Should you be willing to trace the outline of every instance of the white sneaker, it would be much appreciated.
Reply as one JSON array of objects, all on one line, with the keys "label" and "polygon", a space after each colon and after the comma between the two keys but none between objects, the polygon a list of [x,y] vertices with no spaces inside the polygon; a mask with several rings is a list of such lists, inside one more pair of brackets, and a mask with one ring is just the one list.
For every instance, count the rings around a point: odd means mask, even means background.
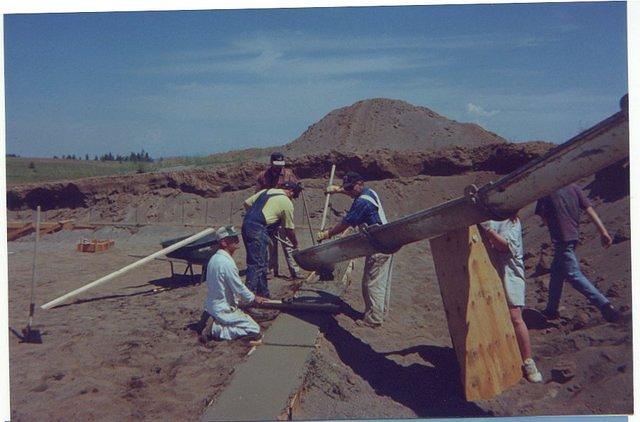
[{"label": "white sneaker", "polygon": [[523,370],[526,378],[529,382],[536,383],[542,383],[543,379],[542,375],[538,370],[532,358],[529,358],[524,361]]}]

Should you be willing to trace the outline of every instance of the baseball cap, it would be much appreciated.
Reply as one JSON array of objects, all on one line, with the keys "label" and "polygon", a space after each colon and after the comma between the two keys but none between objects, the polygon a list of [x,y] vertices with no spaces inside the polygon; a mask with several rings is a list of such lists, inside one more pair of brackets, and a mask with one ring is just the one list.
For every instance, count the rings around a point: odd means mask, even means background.
[{"label": "baseball cap", "polygon": [[216,232],[216,240],[221,240],[228,237],[235,237],[239,236],[239,234],[235,227],[232,225],[227,225],[219,228]]},{"label": "baseball cap", "polygon": [[272,165],[279,166],[285,166],[285,162],[284,155],[280,152],[275,152],[271,154],[270,162],[271,160]]},{"label": "baseball cap", "polygon": [[286,189],[294,191],[295,193],[299,193],[302,189],[302,184],[291,181],[285,181],[280,185],[281,189]]},{"label": "baseball cap", "polygon": [[355,185],[356,183],[364,180],[364,178],[358,173],[353,171],[349,171],[345,175],[344,174],[342,187],[346,189],[348,189]]}]

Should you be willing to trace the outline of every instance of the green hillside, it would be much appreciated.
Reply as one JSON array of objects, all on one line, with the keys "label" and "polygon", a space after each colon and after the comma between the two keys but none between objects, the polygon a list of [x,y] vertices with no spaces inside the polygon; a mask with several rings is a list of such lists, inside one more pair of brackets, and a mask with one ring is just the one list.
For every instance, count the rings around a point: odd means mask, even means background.
[{"label": "green hillside", "polygon": [[147,172],[181,170],[203,168],[213,168],[218,166],[252,160],[258,160],[268,155],[273,148],[256,148],[197,157],[174,157],[155,160],[154,162],[144,162],[137,163],[131,162],[55,159],[50,158],[6,157],[6,174],[8,186],[29,183],[79,179],[90,177]]}]

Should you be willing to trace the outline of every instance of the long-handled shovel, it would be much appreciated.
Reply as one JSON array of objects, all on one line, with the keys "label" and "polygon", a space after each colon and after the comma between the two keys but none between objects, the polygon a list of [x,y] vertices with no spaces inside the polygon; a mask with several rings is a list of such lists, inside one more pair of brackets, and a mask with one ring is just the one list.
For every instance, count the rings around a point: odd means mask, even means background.
[{"label": "long-handled shovel", "polygon": [[308,226],[309,226],[309,229],[312,245],[316,246],[315,245],[315,237],[312,229],[310,217],[308,209],[305,195],[304,190],[302,191],[303,209],[304,213],[306,217]]},{"label": "long-handled shovel", "polygon": [[[320,230],[324,230],[326,225],[327,217],[331,194],[327,193],[326,196],[325,201],[321,223]],[[321,280],[329,280],[333,279],[333,270],[324,268],[319,270],[318,273]],[[331,169],[328,187],[331,187],[333,184],[335,174],[336,166],[337,165],[333,164]]]},{"label": "long-handled shovel", "polygon": [[36,236],[35,240],[33,261],[30,300],[29,317],[27,325],[22,331],[22,342],[27,343],[32,343],[41,344],[42,342],[41,334],[39,330],[32,328],[32,326],[35,308],[34,298],[35,290],[36,270],[37,260],[37,251],[39,239],[40,227],[40,206],[37,206],[36,215]]}]

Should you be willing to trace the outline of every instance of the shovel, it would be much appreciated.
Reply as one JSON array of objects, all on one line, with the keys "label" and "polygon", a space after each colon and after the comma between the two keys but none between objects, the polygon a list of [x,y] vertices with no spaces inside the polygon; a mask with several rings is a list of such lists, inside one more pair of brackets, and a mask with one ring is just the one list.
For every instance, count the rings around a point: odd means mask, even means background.
[{"label": "shovel", "polygon": [[27,325],[22,331],[22,337],[21,342],[26,343],[42,344],[42,340],[40,331],[32,327],[33,319],[35,308],[34,298],[36,274],[36,266],[37,250],[40,230],[40,206],[37,206],[36,217],[36,236],[34,248],[34,252],[32,273],[32,277],[30,299],[29,317]]}]

